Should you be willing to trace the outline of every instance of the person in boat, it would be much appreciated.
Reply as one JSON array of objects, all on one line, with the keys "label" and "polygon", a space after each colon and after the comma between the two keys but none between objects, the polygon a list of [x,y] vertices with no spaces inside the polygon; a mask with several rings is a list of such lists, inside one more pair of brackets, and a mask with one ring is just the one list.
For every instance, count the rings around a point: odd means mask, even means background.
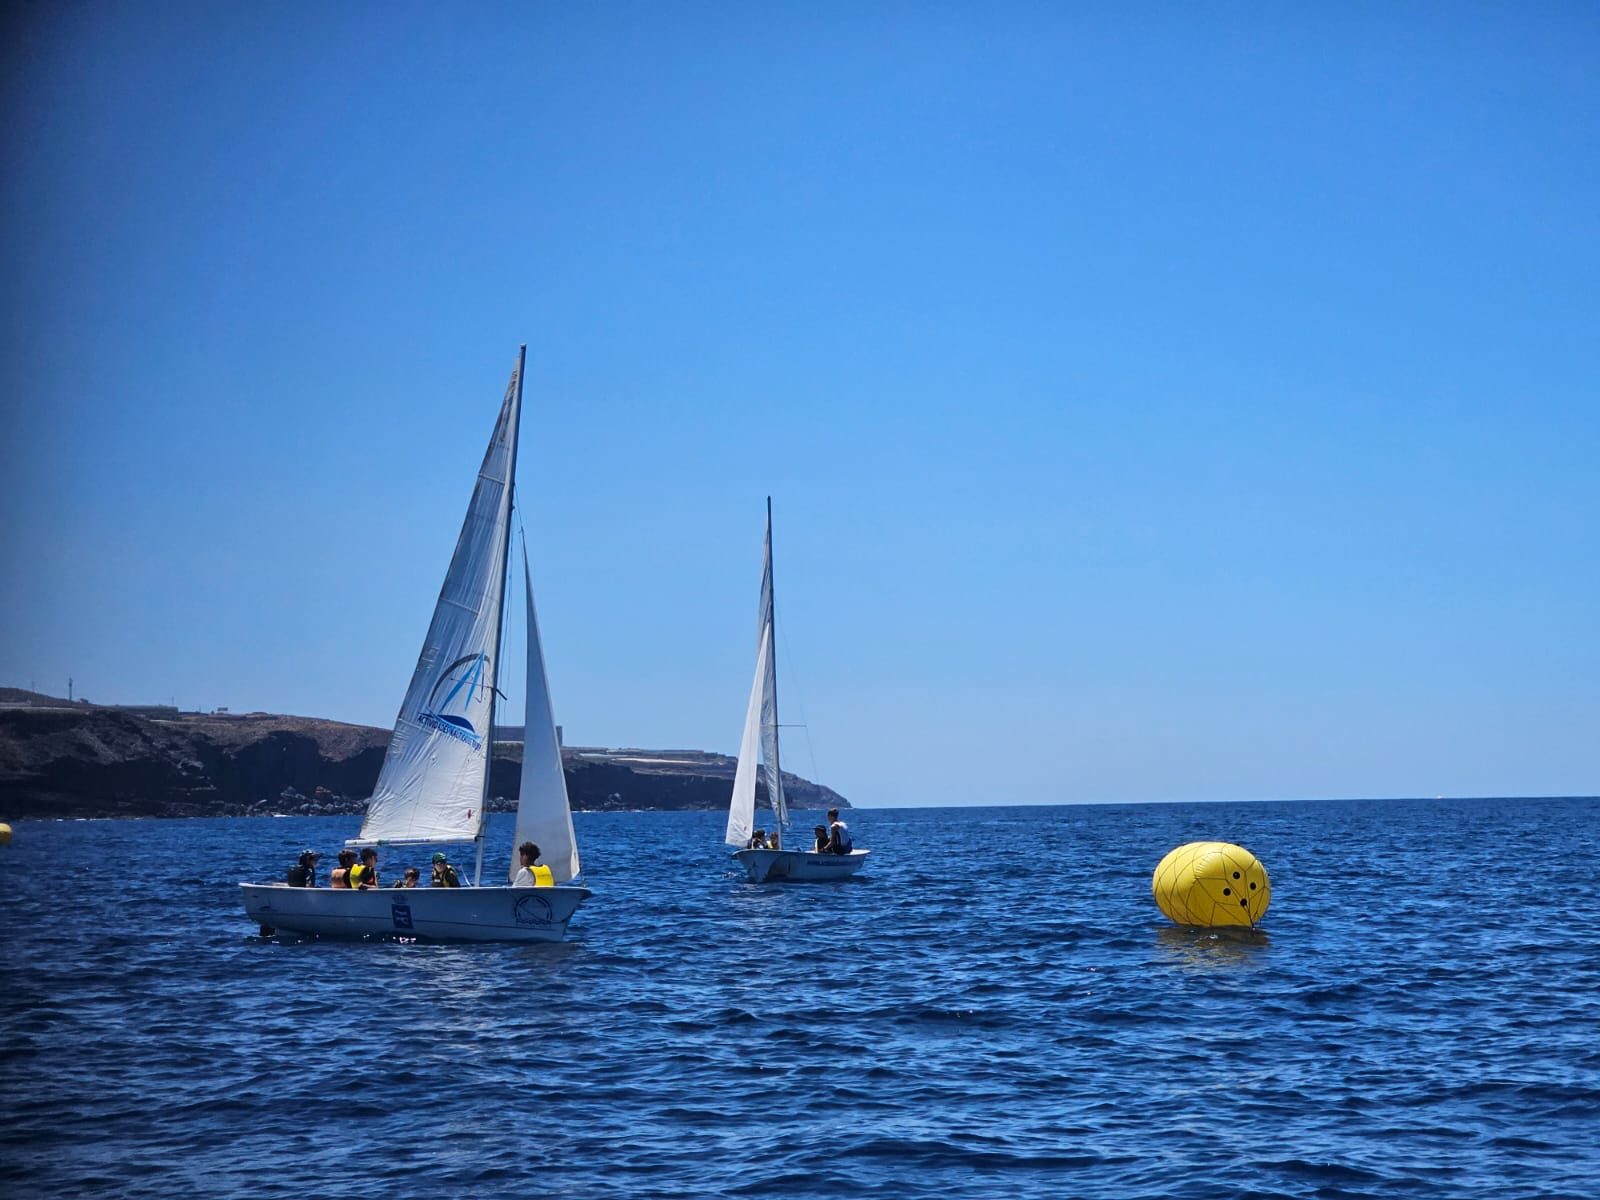
[{"label": "person in boat", "polygon": [[375,848],[369,846],[360,850],[360,862],[349,869],[347,876],[348,886],[360,890],[367,890],[379,886],[377,863],[378,854]]},{"label": "person in boat", "polygon": [[416,867],[405,868],[402,879],[393,884],[392,888],[414,888],[418,886],[420,877],[419,871]]},{"label": "person in boat", "polygon": [[357,859],[354,851],[346,849],[339,852],[337,858],[339,866],[333,869],[330,875],[330,886],[334,888],[347,889],[351,887],[349,880],[349,872],[355,866]]},{"label": "person in boat", "polygon": [[814,852],[819,853],[829,852],[831,848],[828,827],[824,825],[816,825],[814,829]]},{"label": "person in boat", "polygon": [[455,888],[461,886],[457,871],[448,861],[444,851],[434,852],[432,859],[432,872],[430,886]]},{"label": "person in boat", "polygon": [[781,849],[780,840],[780,830],[776,828],[768,835],[767,844],[767,848],[773,850],[777,850]]},{"label": "person in boat", "polygon": [[546,886],[555,886],[552,869],[546,865],[536,865],[541,852],[538,846],[530,840],[519,845],[520,868],[512,883],[513,887]]},{"label": "person in boat", "polygon": [[853,850],[853,844],[846,824],[839,819],[839,810],[834,808],[828,810],[827,814],[829,823],[828,830],[829,839],[828,852],[840,855],[847,855]]},{"label": "person in boat", "polygon": [[286,874],[286,881],[291,887],[315,887],[316,864],[321,855],[308,847],[301,854],[296,864],[290,867]]},{"label": "person in boat", "polygon": [[751,837],[747,842],[746,848],[751,849],[764,849],[768,848],[767,838],[764,829],[755,829]]}]

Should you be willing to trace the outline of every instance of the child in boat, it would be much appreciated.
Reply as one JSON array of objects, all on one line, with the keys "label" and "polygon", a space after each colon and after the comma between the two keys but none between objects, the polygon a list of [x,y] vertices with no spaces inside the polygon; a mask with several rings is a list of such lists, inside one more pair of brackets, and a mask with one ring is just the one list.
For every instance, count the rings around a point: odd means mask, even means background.
[{"label": "child in boat", "polygon": [[824,853],[830,851],[830,841],[828,829],[825,825],[818,825],[813,827],[815,840],[814,853]]},{"label": "child in boat", "polygon": [[367,847],[360,850],[360,862],[351,867],[347,873],[347,885],[363,891],[379,886],[377,863],[378,856],[376,848]]},{"label": "child in boat", "polygon": [[350,889],[349,874],[350,869],[355,865],[357,860],[355,852],[347,849],[339,851],[338,856],[339,866],[333,869],[330,875],[330,887],[344,889]]},{"label": "child in boat", "polygon": [[432,860],[432,873],[430,886],[455,888],[460,886],[459,878],[455,868],[448,863],[446,855],[442,851],[434,853]]},{"label": "child in boat", "polygon": [[828,850],[832,853],[840,855],[846,855],[852,852],[853,844],[846,825],[839,818],[839,812],[838,808],[828,809],[829,833],[829,843]]},{"label": "child in boat", "polygon": [[519,846],[520,868],[511,885],[517,887],[542,886],[554,886],[553,871],[546,865],[535,865],[542,852],[535,843],[528,841]]},{"label": "child in boat", "polygon": [[316,863],[320,855],[307,847],[301,854],[296,864],[288,869],[285,880],[291,887],[315,887],[315,879]]}]

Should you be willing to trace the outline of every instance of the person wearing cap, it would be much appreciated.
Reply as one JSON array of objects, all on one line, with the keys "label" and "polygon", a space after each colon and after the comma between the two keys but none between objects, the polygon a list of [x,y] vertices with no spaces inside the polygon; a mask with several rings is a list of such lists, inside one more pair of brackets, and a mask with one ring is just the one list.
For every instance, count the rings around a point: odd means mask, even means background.
[{"label": "person wearing cap", "polygon": [[379,886],[377,863],[378,854],[375,848],[369,846],[360,850],[360,862],[349,869],[348,878],[348,886],[360,890],[365,890]]},{"label": "person wearing cap", "polygon": [[435,852],[432,858],[432,872],[430,886],[455,888],[460,886],[459,877],[454,867],[448,863],[445,852]]},{"label": "person wearing cap", "polygon": [[526,841],[518,847],[521,864],[520,868],[513,880],[512,886],[517,887],[546,886],[554,886],[553,872],[548,865],[535,865],[541,853],[539,847],[531,841]]},{"label": "person wearing cap", "polygon": [[316,862],[321,856],[312,849],[308,848],[302,851],[296,864],[290,867],[286,874],[286,881],[291,887],[315,887]]}]

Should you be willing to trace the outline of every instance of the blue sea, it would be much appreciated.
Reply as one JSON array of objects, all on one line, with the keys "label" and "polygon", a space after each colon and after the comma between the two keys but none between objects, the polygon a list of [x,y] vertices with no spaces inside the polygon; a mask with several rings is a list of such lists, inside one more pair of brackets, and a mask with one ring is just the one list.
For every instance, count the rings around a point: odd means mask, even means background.
[{"label": "blue sea", "polygon": [[[577,814],[587,881],[595,892],[559,946],[444,945],[264,940],[242,912],[237,881],[279,878],[302,845],[334,850],[356,818],[24,823],[0,854],[0,1191],[26,1197],[632,1197],[1447,1197],[1453,1200],[1600,1196],[1600,800],[1401,801],[865,810],[847,814],[858,845],[873,849],[865,874],[850,883],[754,887],[729,874],[720,813]],[[1149,878],[1168,849],[1195,840],[1235,841],[1253,851],[1271,874],[1272,902],[1259,934],[1173,928],[1153,905]],[[510,817],[496,817],[495,854],[509,856]],[[394,852],[381,865],[391,879],[409,859]]]}]

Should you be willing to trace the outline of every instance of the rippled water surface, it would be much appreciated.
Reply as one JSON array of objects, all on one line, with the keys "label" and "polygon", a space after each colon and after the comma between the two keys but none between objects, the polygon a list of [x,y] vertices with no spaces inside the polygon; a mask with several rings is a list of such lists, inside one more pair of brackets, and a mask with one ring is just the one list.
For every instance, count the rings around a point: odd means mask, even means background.
[{"label": "rippled water surface", "polygon": [[[591,899],[557,946],[375,944],[263,940],[242,913],[236,881],[280,877],[301,845],[330,850],[354,831],[355,819],[23,823],[0,853],[0,1185],[26,1197],[436,1197],[977,1196],[1030,1197],[1594,1197],[1600,1189],[1600,802],[1480,800],[856,811],[851,828],[874,857],[853,883],[752,887],[727,874],[721,814],[577,814]],[[1192,840],[1238,841],[1265,862],[1274,887],[1263,933],[1226,936],[1172,928],[1150,900],[1149,876],[1166,850]],[[496,853],[508,855],[509,818],[496,818]]]}]

